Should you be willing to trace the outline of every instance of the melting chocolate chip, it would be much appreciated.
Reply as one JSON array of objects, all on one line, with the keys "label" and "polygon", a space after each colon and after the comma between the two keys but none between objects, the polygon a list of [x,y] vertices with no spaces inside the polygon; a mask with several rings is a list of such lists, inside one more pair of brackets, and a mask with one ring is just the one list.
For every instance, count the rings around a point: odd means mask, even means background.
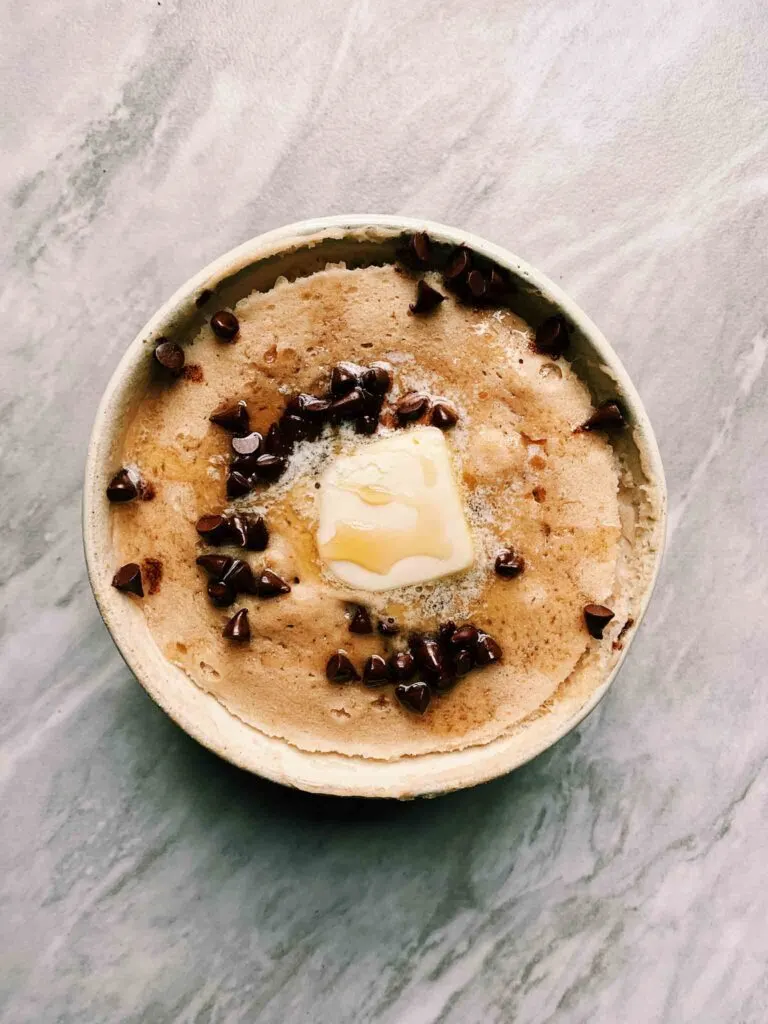
[{"label": "melting chocolate chip", "polygon": [[415,661],[413,655],[408,651],[400,651],[392,654],[388,660],[387,665],[390,678],[397,682],[402,682],[406,681],[412,677],[415,671]]},{"label": "melting chocolate chip", "polygon": [[456,629],[450,639],[450,646],[453,648],[471,648],[477,643],[479,636],[479,632],[473,624],[469,623]]},{"label": "melting chocolate chip", "polygon": [[363,682],[366,686],[373,687],[384,685],[389,682],[389,678],[385,659],[379,655],[374,654],[367,659],[363,671]]},{"label": "melting chocolate chip", "polygon": [[197,557],[196,564],[202,568],[211,576],[215,579],[220,579],[231,566],[233,559],[229,556],[212,553],[213,554],[205,554]]},{"label": "melting chocolate chip", "polygon": [[417,420],[425,414],[431,401],[427,395],[419,392],[411,392],[403,397],[398,403],[396,407],[396,415],[399,422],[403,423]]},{"label": "melting chocolate chip", "polygon": [[363,402],[362,414],[366,416],[378,416],[381,410],[383,402],[383,396],[375,394],[364,388],[361,391]]},{"label": "melting chocolate chip", "polygon": [[265,454],[258,457],[256,467],[256,471],[259,478],[265,481],[272,482],[278,479],[283,473],[287,467],[287,463],[285,458],[281,456],[272,454]]},{"label": "melting chocolate chip", "polygon": [[472,651],[467,648],[463,648],[456,651],[453,661],[453,666],[456,677],[461,677],[469,673],[474,665],[474,659]]},{"label": "melting chocolate chip", "polygon": [[419,637],[411,646],[412,653],[418,666],[425,671],[435,675],[441,674],[445,669],[445,658],[442,650],[437,640],[429,637]]},{"label": "melting chocolate chip", "polygon": [[400,629],[393,617],[388,617],[385,619],[379,620],[377,628],[380,634],[386,636],[394,636],[399,634]]},{"label": "melting chocolate chip", "polygon": [[607,401],[599,406],[581,427],[581,431],[606,431],[625,428],[626,420],[621,408],[616,401]]},{"label": "melting chocolate chip", "polygon": [[431,286],[425,281],[420,279],[417,284],[417,293],[415,301],[409,304],[409,309],[411,313],[416,315],[430,313],[435,309],[445,300],[445,296]]},{"label": "melting chocolate chip", "polygon": [[378,425],[378,416],[372,415],[358,417],[355,421],[355,433],[363,435],[372,435],[376,432]]},{"label": "melting chocolate chip", "polygon": [[506,578],[513,578],[518,576],[525,570],[525,562],[522,556],[515,553],[511,548],[500,553],[495,560],[494,568],[497,575]]},{"label": "melting chocolate chip", "polygon": [[233,436],[231,440],[231,445],[233,450],[236,454],[241,456],[258,455],[263,445],[263,436],[258,432],[252,432],[242,436]]},{"label": "melting chocolate chip", "polygon": [[236,316],[232,313],[226,310],[220,310],[213,314],[210,323],[211,328],[216,336],[221,339],[227,341],[233,341],[239,332],[239,322]]},{"label": "melting chocolate chip", "polygon": [[279,425],[276,423],[271,425],[264,441],[264,451],[266,454],[284,456],[290,453],[292,446],[284,436],[281,431]]},{"label": "melting chocolate chip", "polygon": [[469,270],[471,266],[471,257],[469,251],[464,248],[459,248],[452,257],[448,265],[444,270],[443,277],[446,283],[454,284],[459,282]]},{"label": "melting chocolate chip", "polygon": [[431,240],[426,232],[420,232],[411,236],[410,245],[413,254],[418,261],[425,264],[429,263],[431,258],[432,250]]},{"label": "melting chocolate chip", "polygon": [[392,372],[385,364],[378,362],[372,364],[365,372],[362,379],[362,383],[364,388],[375,395],[382,397],[387,394],[391,387],[392,383]]},{"label": "melting chocolate chip", "polygon": [[538,352],[546,355],[555,360],[561,357],[568,348],[569,342],[568,328],[565,319],[560,313],[544,320],[537,329],[535,339],[535,347]]},{"label": "melting chocolate chip", "polygon": [[209,289],[204,289],[198,296],[196,299],[195,304],[197,308],[202,308],[209,300],[213,296],[213,291]]},{"label": "melting chocolate chip", "polygon": [[357,605],[349,621],[349,631],[356,634],[368,634],[372,633],[373,629],[369,613],[365,607]]},{"label": "melting chocolate chip", "polygon": [[448,692],[455,687],[457,681],[457,677],[454,671],[450,668],[446,666],[440,673],[429,678],[429,686],[437,693],[442,695]]},{"label": "melting chocolate chip", "polygon": [[477,299],[481,299],[486,295],[488,288],[488,284],[485,278],[478,270],[474,269],[469,272],[467,279],[467,285],[472,296]]},{"label": "melting chocolate chip", "polygon": [[231,470],[227,477],[226,490],[227,495],[234,498],[243,496],[251,490],[251,482],[249,478],[236,470]]},{"label": "melting chocolate chip", "polygon": [[161,560],[150,557],[145,557],[142,564],[143,576],[148,585],[148,593],[151,595],[159,592],[163,573],[163,564]]},{"label": "melting chocolate chip", "polygon": [[196,528],[198,533],[209,543],[217,546],[231,541],[231,533],[228,521],[225,516],[212,514],[203,516],[197,521]]},{"label": "melting chocolate chip", "polygon": [[330,408],[330,415],[335,419],[341,420],[346,419],[353,419],[365,413],[365,398],[362,388],[356,387],[349,392],[333,401]]},{"label": "melting chocolate chip", "polygon": [[430,414],[430,424],[442,430],[446,430],[455,426],[458,420],[458,413],[453,407],[444,402],[437,402],[433,407]]},{"label": "melting chocolate chip", "polygon": [[285,594],[290,592],[291,588],[284,580],[271,570],[265,569],[260,573],[256,582],[256,592],[260,598],[270,598]]},{"label": "melting chocolate chip", "polygon": [[589,633],[594,639],[602,639],[604,629],[614,617],[614,612],[605,606],[591,603],[585,606],[583,610],[585,622]]},{"label": "melting chocolate chip", "polygon": [[210,421],[235,434],[245,435],[249,433],[249,417],[245,400],[240,400],[235,403],[225,403],[216,408],[209,417]]},{"label": "melting chocolate chip", "polygon": [[331,656],[326,665],[326,677],[330,682],[339,683],[345,683],[359,680],[360,677],[351,661],[344,651],[340,650]]},{"label": "melting chocolate chip", "polygon": [[236,641],[249,641],[251,636],[248,618],[248,610],[244,608],[237,611],[226,624],[222,634],[225,638]]},{"label": "melting chocolate chip", "polygon": [[208,583],[207,590],[210,601],[217,607],[227,607],[234,603],[236,597],[236,593],[233,587],[224,581],[218,580],[213,580]]},{"label": "melting chocolate chip", "polygon": [[406,708],[417,713],[422,714],[426,712],[431,700],[431,695],[429,686],[424,682],[414,682],[412,683],[401,683],[395,687],[395,695],[399,702]]},{"label": "melting chocolate chip", "polygon": [[478,638],[475,648],[475,661],[478,666],[486,666],[500,661],[502,657],[502,650],[500,646],[491,636],[484,632],[480,632]]},{"label": "melting chocolate chip", "polygon": [[144,596],[141,574],[141,569],[139,565],[135,563],[129,563],[119,568],[112,580],[112,586],[122,592],[132,593],[140,597]]},{"label": "melting chocolate chip", "polygon": [[138,489],[136,485],[133,481],[127,469],[121,468],[113,477],[107,486],[106,493],[109,501],[113,503],[122,503],[130,501],[136,498],[138,494]]},{"label": "melting chocolate chip", "polygon": [[360,385],[364,371],[363,367],[350,362],[341,362],[332,369],[330,387],[331,394],[337,398],[344,396]]},{"label": "melting chocolate chip", "polygon": [[221,581],[229,586],[237,593],[255,593],[256,585],[251,567],[248,563],[241,559],[235,558],[228,567],[221,577]]},{"label": "melting chocolate chip", "polygon": [[264,551],[268,545],[269,539],[269,532],[265,519],[261,516],[242,515],[244,516],[232,516],[233,528],[235,527],[235,520],[239,520],[243,530],[245,539],[242,545],[248,550],[253,551]]},{"label": "melting chocolate chip", "polygon": [[158,364],[175,376],[179,376],[183,370],[185,359],[184,351],[177,343],[172,342],[165,338],[160,338],[154,352],[154,357]]},{"label": "melting chocolate chip", "polygon": [[142,501],[152,501],[156,495],[156,491],[154,486],[151,482],[140,479],[138,482],[137,487],[139,496]]}]

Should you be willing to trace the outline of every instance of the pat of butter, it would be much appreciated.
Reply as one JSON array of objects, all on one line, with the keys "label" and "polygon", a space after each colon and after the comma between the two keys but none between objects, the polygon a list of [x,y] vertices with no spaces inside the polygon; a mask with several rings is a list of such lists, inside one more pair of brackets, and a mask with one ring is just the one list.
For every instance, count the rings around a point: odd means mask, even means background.
[{"label": "pat of butter", "polygon": [[332,573],[353,588],[380,591],[436,579],[468,568],[473,562],[472,543],[443,432],[433,427],[416,427],[364,445],[356,454],[337,458],[323,474],[319,499],[319,523],[317,537],[319,554]]}]

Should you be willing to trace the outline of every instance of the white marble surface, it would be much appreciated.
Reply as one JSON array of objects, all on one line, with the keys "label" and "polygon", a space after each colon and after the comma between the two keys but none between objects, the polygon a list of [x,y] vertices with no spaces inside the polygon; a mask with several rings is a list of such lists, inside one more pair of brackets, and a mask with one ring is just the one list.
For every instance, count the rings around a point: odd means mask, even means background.
[{"label": "white marble surface", "polygon": [[[310,1022],[404,1024],[578,1024],[757,1024],[768,1019],[768,736],[766,308],[768,233],[768,10],[759,0],[542,0],[440,2],[251,0],[5,0],[3,23],[0,402],[2,409],[0,722],[0,1018],[4,1022]],[[200,749],[157,710],[124,667],[98,617],[85,576],[78,532],[84,449],[99,396],[125,345],[164,298],[201,264],[255,233],[305,216],[363,211],[421,214],[476,231],[513,249],[564,284],[612,339],[639,386],[659,436],[671,490],[671,532],[666,562],[650,615],[609,698],[576,733],[522,771],[469,793],[401,806],[314,799],[249,778]]]}]

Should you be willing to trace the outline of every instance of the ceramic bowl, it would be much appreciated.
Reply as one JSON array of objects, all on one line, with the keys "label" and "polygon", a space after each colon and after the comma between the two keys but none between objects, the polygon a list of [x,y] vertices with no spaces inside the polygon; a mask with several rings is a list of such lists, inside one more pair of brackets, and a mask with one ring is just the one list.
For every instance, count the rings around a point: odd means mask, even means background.
[{"label": "ceramic bowl", "polygon": [[[190,735],[224,758],[258,775],[304,790],[328,794],[403,798],[441,793],[480,783],[512,770],[545,750],[581,722],[603,697],[622,663],[651,594],[662,553],[665,527],[665,484],[658,448],[641,400],[611,346],[579,307],[553,282],[510,252],[469,233],[423,220],[368,215],[323,218],[294,224],[254,238],[221,257],[191,278],[156,312],[125,352],[99,404],[87,456],[83,504],[85,549],[90,580],[102,617],[123,657],[152,698]],[[267,290],[281,274],[291,278],[321,269],[329,262],[344,260],[350,267],[392,261],[402,232],[426,231],[435,241],[465,245],[508,269],[516,286],[515,310],[535,325],[552,312],[562,312],[572,325],[572,364],[596,400],[617,396],[627,408],[632,428],[622,436],[623,458],[637,486],[645,488],[658,512],[650,540],[648,569],[634,603],[636,625],[599,686],[567,688],[544,714],[537,715],[485,746],[389,761],[306,752],[262,733],[235,717],[163,656],[150,634],[140,607],[112,588],[113,561],[110,533],[110,507],[104,496],[108,478],[118,461],[125,426],[146,388],[155,341],[163,335],[182,342],[192,339],[214,307],[231,306],[255,289]]]}]

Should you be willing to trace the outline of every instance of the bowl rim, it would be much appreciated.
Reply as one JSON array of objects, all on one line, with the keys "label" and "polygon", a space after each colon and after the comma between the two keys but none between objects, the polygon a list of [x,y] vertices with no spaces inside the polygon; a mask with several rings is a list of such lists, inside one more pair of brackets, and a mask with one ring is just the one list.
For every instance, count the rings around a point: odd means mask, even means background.
[{"label": "bowl rim", "polygon": [[[479,784],[514,770],[550,747],[582,722],[605,696],[626,657],[654,590],[663,555],[666,533],[666,484],[658,445],[642,401],[618,356],[598,328],[569,295],[537,269],[503,247],[474,234],[422,218],[372,214],[325,216],[292,223],[252,238],[219,257],[189,278],[152,316],[124,352],[105,389],[97,409],[87,451],[83,495],[83,534],[87,571],[99,611],[122,657],[149,695],[187,733],[216,754],[238,766],[273,781],[311,792],[333,795],[406,798],[433,795]],[[119,429],[118,417],[121,400],[146,352],[147,340],[157,338],[173,321],[193,308],[195,298],[208,286],[262,260],[316,240],[356,235],[373,239],[423,230],[436,240],[467,247],[509,269],[536,288],[573,323],[618,384],[633,420],[633,435],[647,472],[657,488],[659,515],[654,565],[640,600],[634,627],[610,672],[579,706],[558,715],[544,715],[487,743],[453,751],[382,760],[301,750],[281,739],[271,737],[236,717],[162,655],[149,634],[147,642],[136,640],[118,594],[102,566],[100,537],[108,528],[109,508],[103,497],[104,460]]]}]

